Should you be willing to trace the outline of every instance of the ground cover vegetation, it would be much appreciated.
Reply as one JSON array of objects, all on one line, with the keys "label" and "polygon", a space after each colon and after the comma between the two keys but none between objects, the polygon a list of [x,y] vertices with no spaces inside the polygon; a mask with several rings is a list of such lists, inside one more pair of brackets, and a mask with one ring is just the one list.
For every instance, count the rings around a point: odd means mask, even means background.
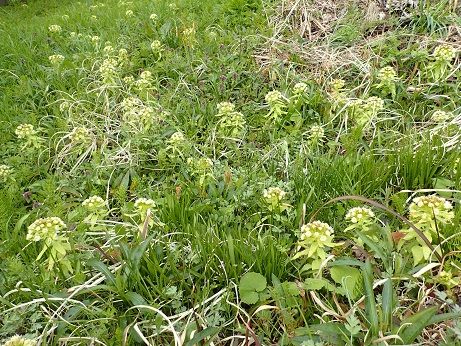
[{"label": "ground cover vegetation", "polygon": [[457,1],[263,1],[255,0],[173,1],[31,1],[12,1],[0,10],[0,339],[1,345],[285,345],[306,346],[339,345],[461,345],[460,155],[461,125],[460,73],[461,23]]}]

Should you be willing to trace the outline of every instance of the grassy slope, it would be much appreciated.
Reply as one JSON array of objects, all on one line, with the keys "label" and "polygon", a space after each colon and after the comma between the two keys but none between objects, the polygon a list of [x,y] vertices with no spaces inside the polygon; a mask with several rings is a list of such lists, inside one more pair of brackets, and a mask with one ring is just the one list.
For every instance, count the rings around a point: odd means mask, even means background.
[{"label": "grassy slope", "polygon": [[[238,309],[235,284],[249,270],[282,280],[300,279],[299,269],[289,259],[305,203],[307,216],[330,198],[350,194],[364,195],[401,208],[405,199],[394,194],[403,189],[435,188],[435,178],[446,178],[458,184],[460,174],[453,174],[456,151],[447,152],[424,141],[428,134],[417,135],[430,112],[443,105],[457,113],[459,94],[457,83],[430,86],[429,93],[416,95],[403,91],[397,100],[385,100],[391,109],[386,117],[398,115],[397,120],[386,120],[376,133],[364,137],[341,131],[341,125],[330,120],[325,81],[311,81],[298,66],[277,62],[273,68],[279,77],[274,79],[262,73],[253,56],[273,30],[267,27],[265,7],[258,1],[180,1],[176,10],[170,9],[169,2],[135,1],[127,6],[109,0],[104,7],[92,9],[85,3],[31,1],[28,6],[7,7],[0,12],[0,122],[0,161],[14,168],[14,178],[2,187],[0,198],[0,292],[3,296],[18,284],[32,291],[15,291],[0,301],[0,310],[7,311],[0,320],[0,339],[15,333],[49,334],[50,345],[63,336],[94,337],[108,344],[141,343],[140,334],[151,335],[162,322],[150,311],[139,312],[135,305],[150,305],[170,316],[186,311],[184,320],[177,321],[177,331],[197,329],[196,323],[206,327],[220,326],[220,339],[233,333],[245,335],[243,311]],[[26,225],[43,216],[60,216],[72,230],[72,276],[56,267],[51,274],[44,264],[34,261],[42,246],[26,242]],[[307,81],[311,91],[302,112],[303,122],[299,127],[292,125],[267,127],[264,95],[273,88],[284,91],[300,80]],[[121,77],[149,70],[153,76],[151,92],[140,93],[120,82],[117,87],[105,88],[98,73],[106,40],[117,49],[127,49],[130,62],[120,71]],[[127,264],[91,290],[83,289],[72,298],[79,302],[64,304],[64,310],[54,301],[19,309],[14,306],[41,297],[65,298],[66,290],[98,275],[104,259],[94,247],[100,247],[117,260],[122,258]],[[248,125],[242,142],[216,136],[216,104],[231,100],[245,116]],[[130,216],[136,197],[150,197],[158,203],[157,217],[165,226],[154,225],[149,231],[154,237],[147,252],[136,240],[138,218]],[[124,126],[119,105],[124,97],[136,95],[155,108],[160,117],[148,131],[139,131],[136,123]],[[108,196],[111,213],[99,227],[91,230],[84,222],[80,203],[90,195]],[[95,137],[93,152],[79,163],[80,148],[66,147],[67,134],[76,126],[88,127]],[[269,212],[260,195],[264,189],[276,185],[287,191],[291,209],[278,215]],[[22,148],[13,131],[21,123],[32,123],[47,142],[38,150]],[[200,187],[185,161],[188,157],[213,159],[213,179]],[[161,159],[169,137],[180,129],[192,144],[180,158]],[[392,33],[388,42],[374,49],[381,55],[372,67],[400,62],[398,42],[404,42],[410,54],[413,43],[400,39],[392,50]],[[280,324],[260,318],[258,332],[266,345],[287,336]],[[326,145],[310,148],[306,137],[311,124],[325,124]],[[324,209],[317,217],[342,230],[343,205]],[[363,32],[353,33],[344,25],[339,25],[334,44],[345,45]],[[372,93],[366,85],[360,88],[361,73],[353,69],[341,73],[361,93]],[[60,69],[50,67],[48,55],[62,54],[67,58]],[[165,48],[160,58],[150,52],[151,40],[160,39]],[[183,31],[193,26],[197,30],[193,47],[188,47]],[[312,304],[307,306],[294,325],[301,326],[303,318],[314,321]],[[150,338],[153,344],[170,344],[172,333]],[[63,32],[54,36],[46,30],[50,24],[61,24]],[[194,312],[187,310],[211,296],[216,305],[208,302]],[[408,76],[415,59],[401,65],[401,73]],[[150,321],[137,332],[130,328],[135,322]],[[448,95],[452,102],[434,101],[434,95]],[[64,99],[71,104],[70,110],[62,111],[59,106]],[[95,46],[87,36],[100,36],[99,46]],[[70,40],[71,31],[84,34],[82,38]],[[149,21],[150,13],[158,14],[157,25]],[[125,16],[128,8],[134,11],[134,17]],[[398,55],[393,61],[390,51]]]}]

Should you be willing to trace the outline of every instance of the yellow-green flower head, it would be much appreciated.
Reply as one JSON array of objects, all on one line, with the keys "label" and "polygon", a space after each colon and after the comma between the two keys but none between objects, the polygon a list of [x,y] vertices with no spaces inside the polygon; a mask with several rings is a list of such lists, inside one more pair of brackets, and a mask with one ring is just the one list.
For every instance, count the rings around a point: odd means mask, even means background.
[{"label": "yellow-green flower head", "polygon": [[62,15],[62,19],[67,21],[69,19],[69,15],[64,14],[66,15]]},{"label": "yellow-green flower head", "polygon": [[36,346],[37,344],[37,342],[35,340],[27,339],[21,336],[17,335],[15,335],[6,341],[3,345],[4,346]]},{"label": "yellow-green flower head", "polygon": [[440,271],[436,278],[436,281],[439,283],[451,288],[459,285],[459,282],[453,278],[453,275],[451,271],[450,270],[448,271],[443,270],[441,271]]},{"label": "yellow-green flower head", "polygon": [[62,30],[61,26],[54,24],[48,27],[49,32],[54,33],[58,33],[62,31]]},{"label": "yellow-green flower head", "polygon": [[168,142],[173,146],[180,146],[181,144],[185,142],[185,137],[183,133],[179,131],[178,131],[174,133],[173,133],[169,139]]},{"label": "yellow-green flower head", "polygon": [[287,193],[278,187],[268,187],[270,188],[264,190],[263,192],[263,196],[266,202],[271,205],[277,205],[281,203],[285,197]]},{"label": "yellow-green flower head", "polygon": [[126,16],[129,17],[133,16],[134,14],[135,13],[131,10],[127,10],[125,13]]},{"label": "yellow-green flower head", "polygon": [[99,66],[99,71],[105,82],[107,82],[112,81],[115,77],[117,73],[117,69],[118,63],[115,59],[111,58],[108,58],[102,61],[100,68]]},{"label": "yellow-green flower head", "polygon": [[457,52],[456,51],[452,46],[446,45],[440,45],[434,49],[433,55],[436,61],[440,61],[449,63],[450,62],[455,58]]},{"label": "yellow-green flower head", "polygon": [[128,53],[127,49],[121,48],[118,52],[118,56],[120,60],[128,60]]},{"label": "yellow-green flower head", "polygon": [[235,107],[235,106],[233,103],[229,102],[222,102],[217,105],[218,113],[223,114],[230,113],[234,111]]},{"label": "yellow-green flower head", "polygon": [[52,55],[48,57],[49,60],[51,64],[56,66],[61,64],[65,59],[66,58],[62,55],[58,54],[54,55]]},{"label": "yellow-green flower head", "polygon": [[381,98],[374,96],[370,97],[366,100],[366,106],[365,104],[366,109],[372,111],[373,113],[377,113],[378,112],[384,108],[384,102]]},{"label": "yellow-green flower head", "polygon": [[1,181],[5,182],[12,173],[12,169],[9,166],[5,165],[1,164],[3,165],[0,165],[0,181]]},{"label": "yellow-green flower head", "polygon": [[162,43],[158,40],[154,40],[151,44],[151,48],[153,52],[160,52],[162,49]]},{"label": "yellow-green flower head", "polygon": [[86,199],[82,202],[82,206],[86,208],[88,210],[92,212],[96,212],[106,208],[106,201],[102,198],[98,196],[95,195],[90,197]]},{"label": "yellow-green flower head", "polygon": [[31,224],[28,228],[28,232],[26,238],[27,240],[36,241],[52,239],[56,239],[59,232],[66,227],[65,223],[58,217],[48,217],[46,218],[42,218],[38,219]]},{"label": "yellow-green flower head", "polygon": [[334,231],[332,227],[326,223],[319,221],[313,221],[313,222],[306,224],[301,227],[300,240],[302,243],[309,244],[313,243],[319,245],[319,247],[332,246],[333,240],[333,235]]},{"label": "yellow-green flower head", "polygon": [[355,207],[350,209],[347,213],[345,217],[345,219],[355,224],[362,224],[369,223],[375,216],[375,215],[371,209],[364,207]]},{"label": "yellow-green flower head", "polygon": [[314,125],[310,128],[309,133],[309,138],[316,141],[321,140],[325,137],[324,128],[318,125]]},{"label": "yellow-green flower head", "polygon": [[431,117],[431,120],[434,122],[440,123],[441,122],[445,122],[453,118],[454,116],[452,112],[448,112],[440,110],[436,110]]},{"label": "yellow-green flower head", "polygon": [[435,215],[437,222],[445,223],[451,223],[454,217],[453,207],[451,203],[444,198],[436,195],[430,195],[428,196],[422,196],[414,198],[409,208],[409,212],[410,220],[416,224],[432,224]]},{"label": "yellow-green flower head", "polygon": [[146,214],[148,210],[152,210],[156,208],[156,204],[152,199],[142,198],[138,198],[135,202],[134,206],[137,211],[140,215],[144,215]]},{"label": "yellow-green flower head", "polygon": [[379,80],[388,83],[398,81],[397,74],[394,68],[390,66],[386,66],[386,67],[380,69],[377,76]]},{"label": "yellow-green flower head", "polygon": [[133,97],[127,97],[129,98],[125,98],[120,104],[120,105],[122,109],[125,113],[128,112],[137,111],[143,105],[141,100],[139,98]]},{"label": "yellow-green flower head", "polygon": [[330,84],[331,89],[334,91],[338,91],[342,89],[345,85],[345,81],[341,79],[333,79]]},{"label": "yellow-green flower head", "polygon": [[77,37],[77,33],[75,32],[70,32],[69,36],[72,38],[76,38]]},{"label": "yellow-green flower head", "polygon": [[204,172],[204,171],[208,171],[213,167],[213,163],[211,159],[203,157],[200,157],[196,162],[196,166],[197,170]]},{"label": "yellow-green flower head", "polygon": [[152,77],[152,73],[150,71],[146,70],[144,71],[140,74],[140,78],[146,80],[150,80]]},{"label": "yellow-green flower head", "polygon": [[266,102],[270,105],[273,105],[281,102],[284,98],[281,92],[276,90],[275,90],[268,92],[265,97]]},{"label": "yellow-green flower head", "polygon": [[109,45],[105,45],[104,49],[103,47],[103,52],[108,55],[112,53],[113,53],[114,49],[113,46]]},{"label": "yellow-green flower head", "polygon": [[21,124],[15,129],[15,133],[18,138],[22,139],[30,137],[36,134],[37,132],[31,124]]},{"label": "yellow-green flower head", "polygon": [[[237,131],[241,129],[245,126],[246,122],[244,117],[242,113],[238,112],[232,112],[228,113],[223,113],[217,114],[223,116],[221,121],[219,124],[220,128],[225,129],[225,128],[230,129],[234,129]],[[238,133],[233,133],[236,134]]]},{"label": "yellow-green flower head", "polygon": [[176,3],[171,3],[167,6],[171,9],[169,10],[175,11],[179,8],[177,7]]},{"label": "yellow-green flower head", "polygon": [[134,83],[135,81],[134,77],[132,76],[127,76],[123,78],[124,83],[130,85]]},{"label": "yellow-green flower head", "polygon": [[90,139],[90,133],[88,129],[84,127],[75,127],[69,134],[69,139],[70,139],[72,143],[84,143],[89,141]]},{"label": "yellow-green flower head", "polygon": [[98,44],[100,41],[100,37],[96,35],[92,36],[91,35],[91,40],[93,44]]},{"label": "yellow-green flower head", "polygon": [[301,95],[306,93],[308,87],[306,83],[302,82],[299,82],[295,84],[293,88],[293,93],[297,95]]},{"label": "yellow-green flower head", "polygon": [[154,13],[152,13],[149,18],[150,18],[151,21],[156,22],[158,19],[158,15]]},{"label": "yellow-green flower head", "polygon": [[90,18],[95,21],[96,20],[99,18],[95,15],[91,15],[91,17]]}]

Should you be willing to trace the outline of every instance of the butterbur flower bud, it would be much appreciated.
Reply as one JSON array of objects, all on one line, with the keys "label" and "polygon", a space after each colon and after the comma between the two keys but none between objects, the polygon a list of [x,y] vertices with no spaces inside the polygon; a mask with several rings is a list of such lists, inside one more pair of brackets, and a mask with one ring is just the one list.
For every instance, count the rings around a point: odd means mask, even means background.
[{"label": "butterbur flower bud", "polygon": [[46,218],[42,218],[38,219],[31,224],[28,228],[28,232],[26,238],[28,240],[34,241],[47,240],[52,240],[57,238],[59,232],[66,227],[65,223],[61,219],[57,217],[48,217]]},{"label": "butterbur flower bud", "polygon": [[107,209],[106,205],[106,201],[102,198],[98,196],[91,196],[82,202],[82,206],[86,208],[88,211],[92,212],[96,212],[101,211]]},{"label": "butterbur flower bud", "polygon": [[228,102],[222,102],[217,105],[218,113],[223,114],[230,113],[234,111],[235,107],[236,106],[232,103]]},{"label": "butterbur flower bud", "polygon": [[148,210],[152,210],[156,208],[156,204],[152,199],[142,198],[138,198],[135,202],[134,206],[138,213],[141,217],[145,217],[148,211]]},{"label": "butterbur flower bud", "polygon": [[385,68],[380,69],[377,76],[380,81],[386,83],[390,83],[394,82],[398,80],[396,72],[394,68],[390,66],[383,67]]},{"label": "butterbur flower bud", "polygon": [[62,30],[61,26],[54,24],[48,27],[49,32],[54,33],[60,33]]},{"label": "butterbur flower bud", "polygon": [[175,147],[180,146],[185,140],[184,134],[182,132],[178,131],[174,133],[173,133],[169,139],[168,141],[170,145],[174,146]]},{"label": "butterbur flower bud", "polygon": [[449,63],[455,58],[456,54],[456,50],[452,47],[448,45],[440,45],[434,49],[433,55],[436,61],[444,62]]},{"label": "butterbur flower bud", "polygon": [[152,13],[149,18],[150,18],[151,21],[155,23],[158,19],[158,18],[157,14],[153,13]]},{"label": "butterbur flower bud", "polygon": [[16,128],[15,133],[18,138],[22,139],[30,137],[36,134],[36,130],[34,129],[33,125],[29,124],[21,124]]},{"label": "butterbur flower bud", "polygon": [[[326,248],[337,246],[333,241],[334,237],[333,236],[334,231],[332,227],[327,224],[320,221],[313,221],[313,222],[303,225],[300,232],[299,237],[298,245],[298,252],[295,257],[296,258],[303,256],[307,256],[311,258],[320,259],[324,259],[326,256]],[[304,249],[301,252],[300,249]]]},{"label": "butterbur flower bud", "polygon": [[345,85],[345,81],[341,79],[333,79],[330,84],[331,90],[334,91],[340,91]]},{"label": "butterbur flower bud", "polygon": [[264,190],[263,192],[263,196],[266,202],[270,205],[271,205],[275,206],[281,204],[286,194],[287,193],[278,187],[268,187],[270,188]]},{"label": "butterbur flower bud", "polygon": [[76,127],[69,133],[69,137],[72,143],[84,143],[89,141],[90,139],[90,133],[88,129],[84,127]]},{"label": "butterbur flower bud", "polygon": [[151,48],[154,53],[157,53],[161,51],[162,49],[162,45],[160,41],[158,40],[154,40],[151,44]]},{"label": "butterbur flower bud", "polygon": [[409,208],[409,220],[420,226],[426,226],[433,230],[435,230],[434,218],[439,223],[447,224],[452,222],[454,215],[452,204],[444,198],[436,195],[431,195],[427,196],[422,196],[414,198]]},{"label": "butterbur flower bud", "polygon": [[315,125],[311,127],[309,131],[309,139],[313,141],[314,142],[318,142],[322,140],[325,136],[324,130],[321,126],[317,125]]},{"label": "butterbur flower bud", "polygon": [[98,44],[100,41],[100,37],[95,35],[96,36],[92,36],[91,39],[92,43],[94,44]]},{"label": "butterbur flower bud", "polygon": [[283,101],[283,97],[282,93],[276,90],[275,90],[268,92],[265,97],[265,99],[270,106],[279,103]]},{"label": "butterbur flower bud", "polygon": [[17,335],[16,335],[14,336],[13,336],[4,342],[3,346],[35,346],[37,345],[37,341],[29,339],[27,339],[21,336]]},{"label": "butterbur flower bud", "polygon": [[9,178],[12,173],[12,169],[9,166],[5,165],[1,164],[3,165],[0,165],[0,181],[5,182]]},{"label": "butterbur flower bud", "polygon": [[301,95],[305,93],[306,93],[308,87],[306,83],[302,82],[298,82],[300,83],[296,83],[293,88],[293,93],[296,95]]},{"label": "butterbur flower bud", "polygon": [[126,16],[128,17],[132,17],[134,14],[135,13],[131,10],[127,10],[125,13]]},{"label": "butterbur flower bud", "polygon": [[58,54],[54,55],[52,55],[48,57],[49,60],[52,65],[57,66],[61,64],[65,59],[66,58],[62,55]]},{"label": "butterbur flower bud", "polygon": [[347,213],[345,217],[345,219],[353,223],[353,224],[357,224],[362,225],[371,222],[375,216],[375,215],[371,209],[364,207],[355,207],[350,209]]},{"label": "butterbur flower bud", "polygon": [[431,119],[433,122],[440,123],[446,122],[454,117],[452,112],[448,112],[440,110],[436,110],[431,117]]}]

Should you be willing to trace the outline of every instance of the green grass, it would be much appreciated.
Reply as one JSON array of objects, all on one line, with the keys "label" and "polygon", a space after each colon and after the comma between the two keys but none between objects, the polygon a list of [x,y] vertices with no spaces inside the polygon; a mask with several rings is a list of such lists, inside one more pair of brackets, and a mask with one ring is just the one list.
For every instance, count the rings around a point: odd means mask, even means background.
[{"label": "green grass", "polygon": [[[428,3],[403,20],[396,12],[383,21],[363,21],[363,8],[345,7],[345,14],[312,40],[300,36],[292,20],[280,21],[282,2],[226,0],[178,2],[137,0],[130,2],[107,0],[102,2],[36,1],[0,7],[0,163],[12,168],[0,181],[0,343],[18,333],[45,345],[228,345],[244,345],[251,341],[264,345],[380,345],[379,337],[396,335],[409,342],[443,343],[432,339],[431,321],[442,320],[437,314],[449,313],[459,319],[458,297],[461,274],[459,235],[461,166],[459,162],[460,88],[459,56],[450,59],[448,70],[435,77],[433,49],[444,43],[459,51],[459,45],[448,35],[450,22],[459,29],[460,17],[446,2]],[[411,246],[423,245],[415,240],[392,241],[399,233],[412,231],[384,208],[391,208],[406,217],[413,197],[437,193],[455,206],[453,216],[437,216],[437,225],[430,226],[410,215],[416,226],[432,235],[432,246],[440,244],[443,264],[417,277],[412,276],[431,262],[441,261],[435,255],[415,263]],[[336,245],[327,247],[322,269],[316,268],[316,254],[296,258],[302,247],[311,246],[300,238],[300,228],[314,216],[333,227]],[[373,224],[354,227],[344,218],[350,207],[363,206],[362,201],[347,200],[325,205],[331,199],[348,195],[375,200]],[[66,225],[55,242],[25,239],[35,219],[58,216]],[[241,279],[251,272],[262,274],[267,282],[256,282],[256,302],[249,302],[241,293]],[[359,116],[367,116],[366,109],[348,107],[353,100],[380,97],[384,106],[361,125]],[[397,73],[395,96],[379,87],[379,69],[391,65]],[[452,344],[459,344],[459,324],[449,322],[437,329]],[[270,204],[263,193],[273,186],[287,192],[281,203]],[[81,204],[95,194],[105,200],[105,207],[92,213]],[[281,113],[264,98],[272,89],[282,92]],[[19,139],[15,131],[20,124],[32,124],[37,134]],[[452,112],[449,121],[435,123],[430,117],[437,110]],[[139,198],[150,198],[157,204],[147,213],[139,208]],[[100,67],[111,59],[117,62],[114,74],[105,76]],[[139,80],[145,70],[152,74],[144,88],[124,78]],[[223,126],[237,111],[243,115],[244,124]],[[330,82],[341,77],[346,83],[338,97]],[[236,112],[217,112],[220,102],[233,102]],[[54,67],[48,57],[59,53],[65,57],[62,63]],[[297,82],[306,82],[306,90],[297,97],[293,89]],[[438,270],[450,272],[455,283],[444,281]],[[83,141],[71,140],[79,127],[85,132]],[[410,315],[419,321],[410,328],[402,327]],[[176,145],[171,136],[180,131],[185,140]],[[320,125],[325,136],[314,137],[313,126]],[[151,50],[153,40],[161,41],[161,53]],[[292,3],[292,13],[297,14],[305,5]],[[48,26],[61,25],[62,32],[51,33]],[[314,59],[326,49],[322,66]],[[139,106],[125,104],[132,97]],[[437,306],[425,312],[420,306]],[[388,344],[399,344],[392,336]]]}]

